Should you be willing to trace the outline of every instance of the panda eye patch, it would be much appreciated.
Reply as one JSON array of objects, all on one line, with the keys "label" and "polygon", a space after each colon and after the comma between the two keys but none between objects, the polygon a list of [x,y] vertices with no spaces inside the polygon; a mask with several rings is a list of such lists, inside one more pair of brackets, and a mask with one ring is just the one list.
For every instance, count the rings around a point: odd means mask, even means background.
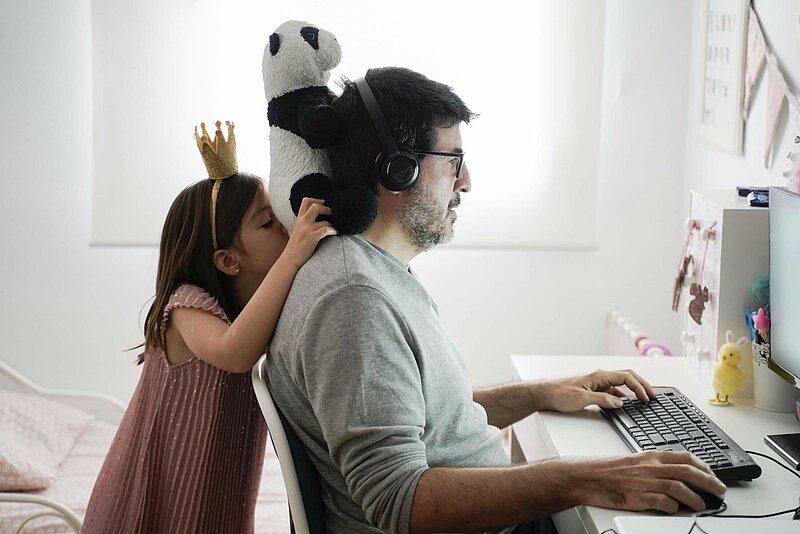
[{"label": "panda eye patch", "polygon": [[319,44],[318,40],[319,32],[318,28],[308,26],[301,28],[300,33],[303,38],[313,49],[318,50],[319,48]]}]

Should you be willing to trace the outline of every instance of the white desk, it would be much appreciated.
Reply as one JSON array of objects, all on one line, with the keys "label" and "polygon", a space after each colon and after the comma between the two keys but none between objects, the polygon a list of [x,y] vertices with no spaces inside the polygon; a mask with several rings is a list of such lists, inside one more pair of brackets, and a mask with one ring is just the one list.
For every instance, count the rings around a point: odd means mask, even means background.
[{"label": "white desk", "polygon": [[[763,441],[764,434],[800,432],[800,426],[791,414],[779,414],[756,409],[750,400],[736,401],[733,407],[719,407],[708,404],[710,387],[699,382],[693,369],[680,357],[602,356],[511,356],[516,380],[531,380],[579,375],[597,369],[633,369],[655,386],[676,386],[743,448],[778,457]],[[594,406],[580,413],[564,414],[545,412],[534,414],[512,426],[512,460],[517,461],[532,461],[556,457],[612,456],[630,454],[630,450]],[[730,514],[762,514],[797,507],[800,494],[800,481],[768,460],[754,457],[764,471],[759,479],[729,485],[726,500]],[[583,532],[597,534],[614,527],[613,517],[633,513],[586,506],[579,506],[556,515],[556,522],[561,533],[568,534]]]}]

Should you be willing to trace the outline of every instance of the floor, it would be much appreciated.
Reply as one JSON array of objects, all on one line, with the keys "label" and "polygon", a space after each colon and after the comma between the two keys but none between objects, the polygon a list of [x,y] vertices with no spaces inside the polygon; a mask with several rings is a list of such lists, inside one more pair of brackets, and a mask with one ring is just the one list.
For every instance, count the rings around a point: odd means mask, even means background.
[{"label": "floor", "polygon": [[255,534],[286,534],[290,533],[289,524],[289,514],[286,493],[278,460],[271,442],[267,442],[267,450],[264,463],[259,494],[256,507],[255,524]]}]

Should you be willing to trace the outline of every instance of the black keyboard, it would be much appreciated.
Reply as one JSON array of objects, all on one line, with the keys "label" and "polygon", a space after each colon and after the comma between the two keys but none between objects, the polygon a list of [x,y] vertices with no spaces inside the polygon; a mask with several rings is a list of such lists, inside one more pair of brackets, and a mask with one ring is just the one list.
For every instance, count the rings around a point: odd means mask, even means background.
[{"label": "black keyboard", "polygon": [[603,414],[632,451],[662,450],[689,451],[709,465],[717,477],[725,483],[741,480],[751,480],[761,476],[761,469],[749,455],[687,398],[675,388],[657,387],[657,397],[646,404],[635,398],[625,398],[621,409],[602,409]]}]

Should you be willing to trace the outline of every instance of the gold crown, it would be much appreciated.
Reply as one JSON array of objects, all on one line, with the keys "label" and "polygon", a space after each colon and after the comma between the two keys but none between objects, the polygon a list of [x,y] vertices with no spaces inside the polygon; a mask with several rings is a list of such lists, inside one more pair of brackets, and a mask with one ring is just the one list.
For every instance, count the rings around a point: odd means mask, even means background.
[{"label": "gold crown", "polygon": [[234,133],[234,123],[226,121],[228,128],[228,138],[226,142],[221,130],[221,122],[217,120],[215,136],[213,142],[206,130],[205,122],[201,123],[202,136],[199,135],[195,126],[195,139],[210,178],[215,181],[211,194],[210,207],[210,217],[212,236],[212,242],[214,250],[218,249],[216,230],[216,210],[217,200],[222,180],[237,174],[238,170],[236,151],[236,145]]},{"label": "gold crown", "polygon": [[202,136],[199,135],[195,126],[195,139],[208,173],[209,178],[219,180],[237,174],[238,170],[236,151],[236,144],[234,132],[234,123],[226,121],[228,128],[228,140],[224,139],[221,129],[221,121],[216,121],[216,130],[213,141],[206,130],[205,123],[201,123]]}]

